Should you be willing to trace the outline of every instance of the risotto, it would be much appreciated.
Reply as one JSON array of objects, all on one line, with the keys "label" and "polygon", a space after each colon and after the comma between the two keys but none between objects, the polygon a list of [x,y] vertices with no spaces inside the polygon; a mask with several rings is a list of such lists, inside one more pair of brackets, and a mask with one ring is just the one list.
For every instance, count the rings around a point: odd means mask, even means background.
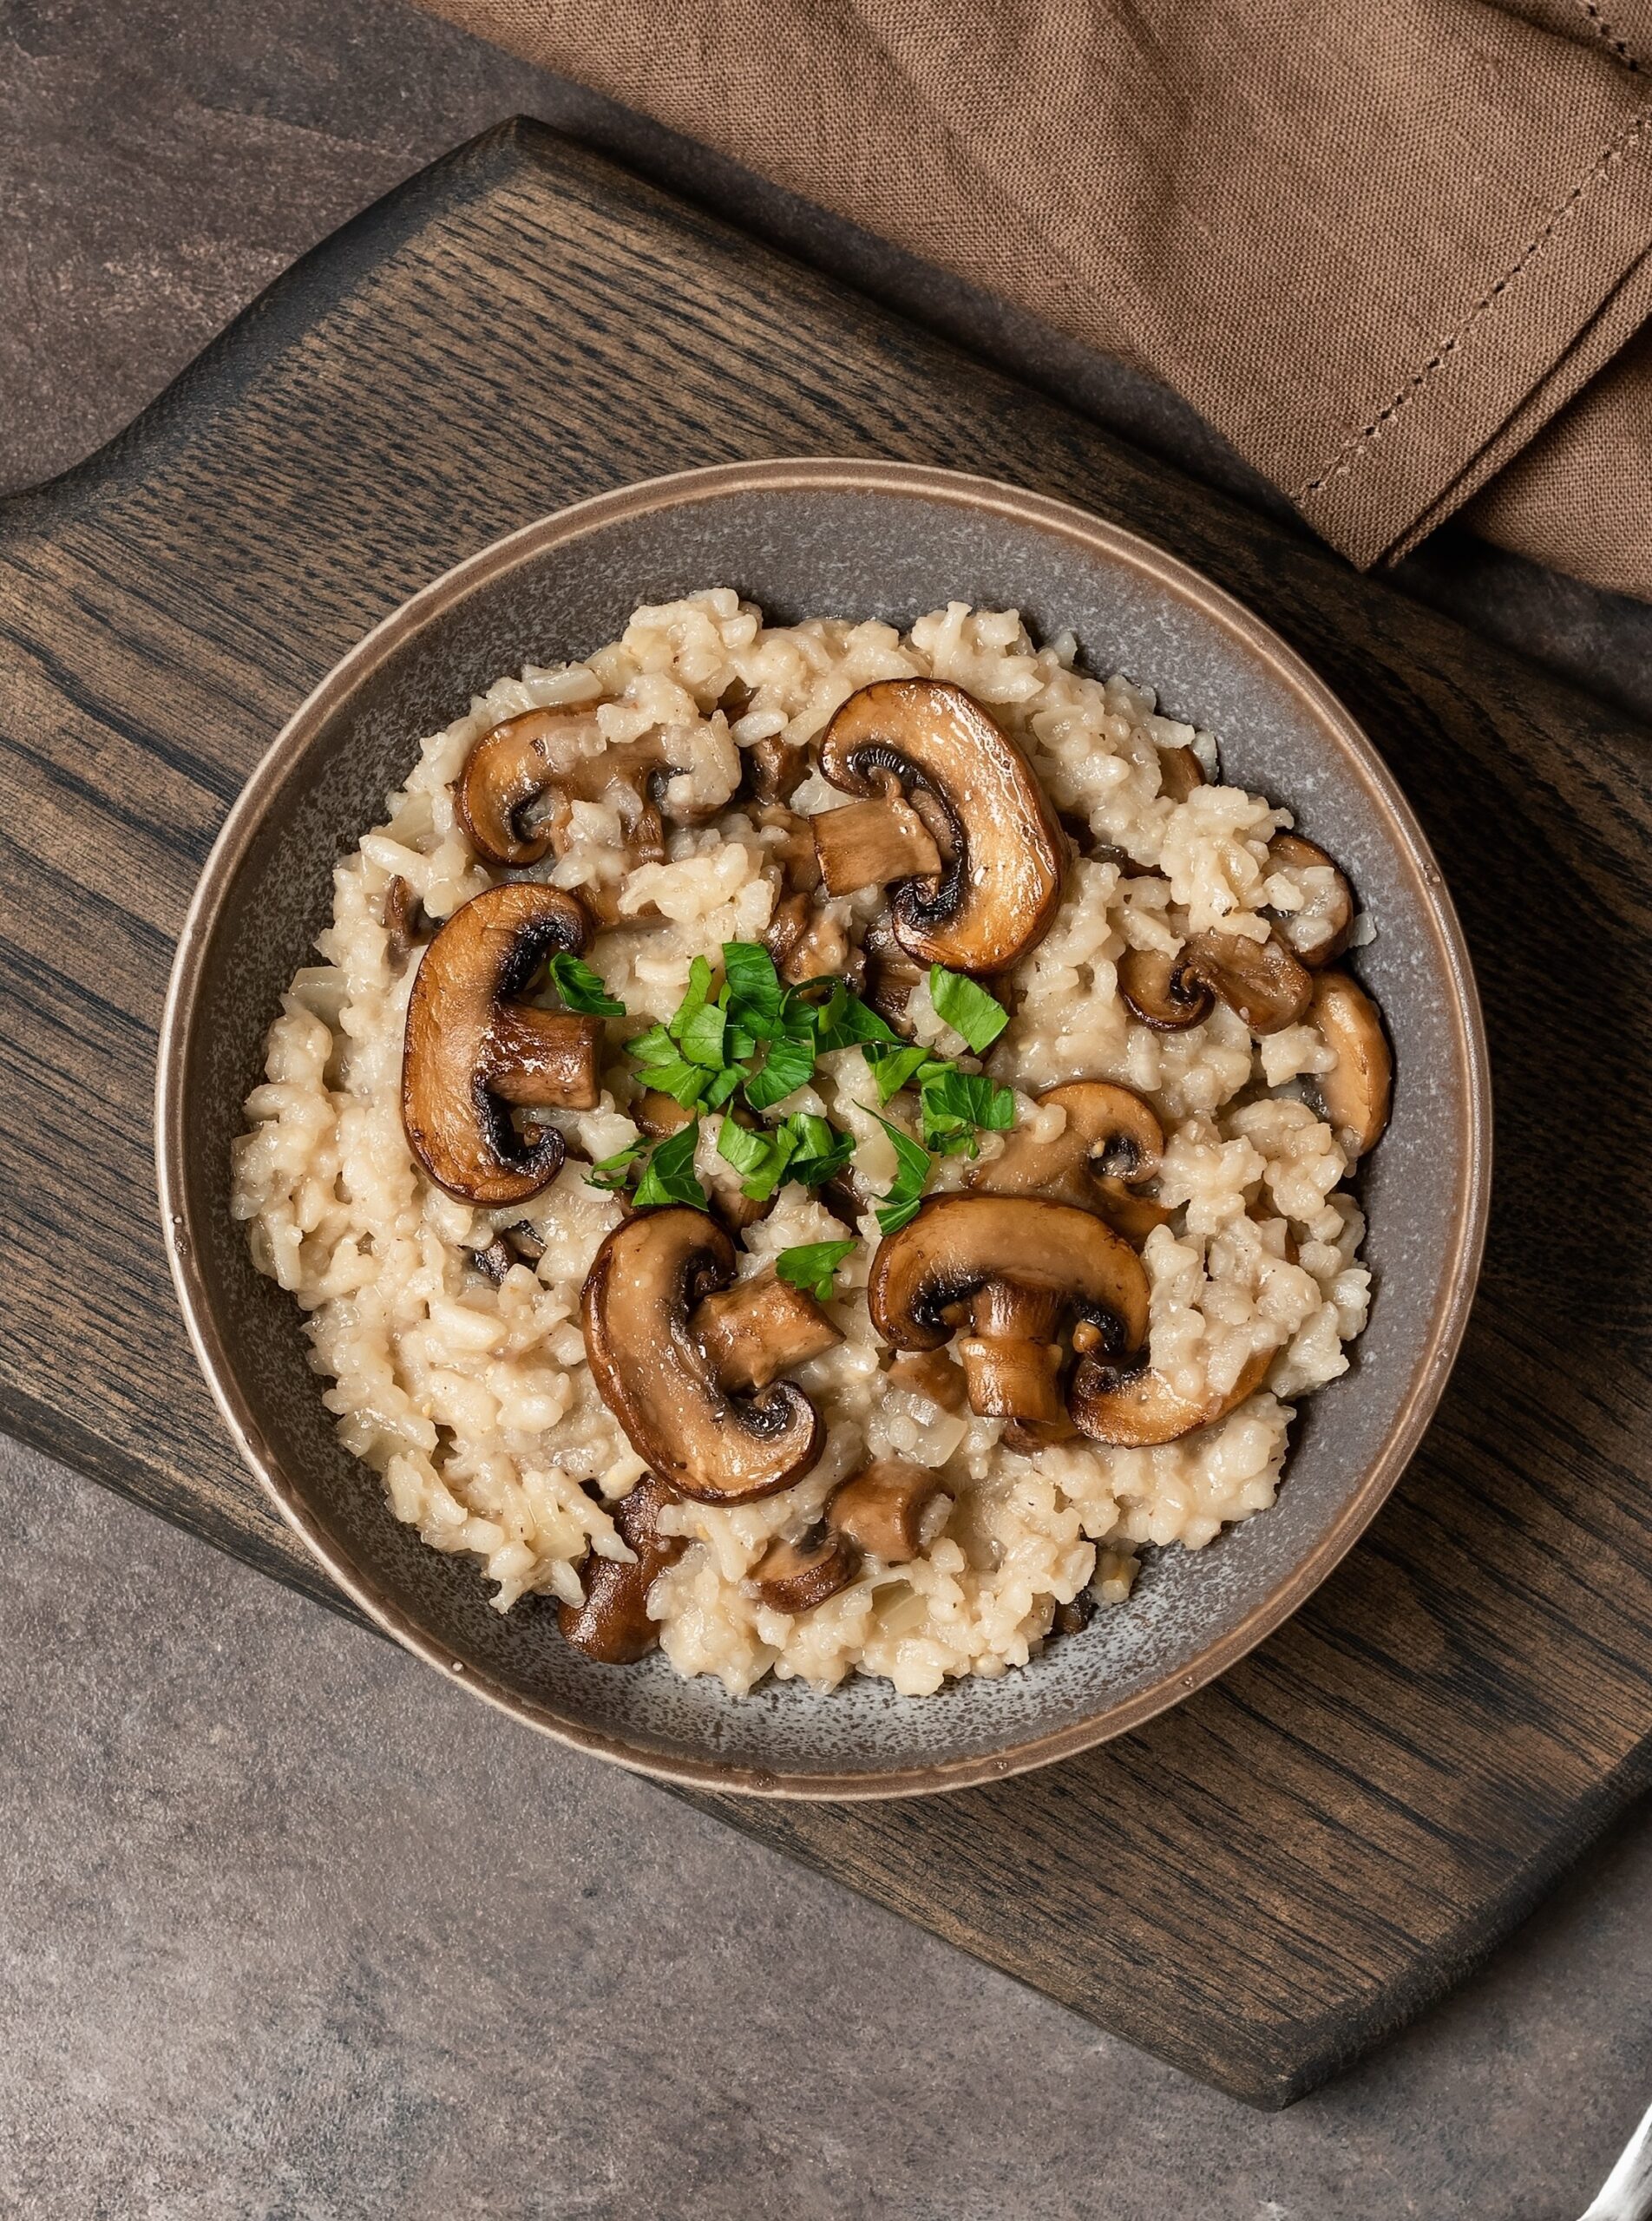
[{"label": "risotto", "polygon": [[1197,1549],[1275,1503],[1296,1401],[1344,1373],[1370,1300],[1360,1209],[1344,1183],[1386,1118],[1389,1058],[1374,1007],[1336,958],[1372,936],[1341,872],[1271,800],[1223,783],[1215,737],[1160,716],[1142,685],[1085,675],[1071,634],[1035,645],[1016,613],[951,606],[910,627],[825,619],[779,627],[724,588],[635,613],[620,639],[573,665],[503,678],[419,749],[409,778],[336,875],[331,920],[284,999],[233,1158],[233,1202],[259,1265],[298,1302],[339,1433],[429,1546],[472,1560],[499,1611],[554,1606],[567,1638],[614,1662],[650,1649],[741,1696],[770,1674],[827,1688],[856,1669],[923,1695],[964,1674],[999,1675],[1129,1595],[1144,1545]]}]

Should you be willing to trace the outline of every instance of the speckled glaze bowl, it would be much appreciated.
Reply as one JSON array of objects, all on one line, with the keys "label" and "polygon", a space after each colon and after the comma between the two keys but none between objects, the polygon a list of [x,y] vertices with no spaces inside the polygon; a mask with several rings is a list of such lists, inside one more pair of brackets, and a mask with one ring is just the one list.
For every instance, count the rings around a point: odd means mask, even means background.
[{"label": "speckled glaze bowl", "polygon": [[[1478,1268],[1488,1193],[1489,1099],[1481,1020],[1466,953],[1439,872],[1404,800],[1354,721],[1281,640],[1232,599],[1169,556],[1078,509],[981,480],[889,464],[798,461],[696,470],[602,496],[520,530],[436,580],[369,635],[323,682],[277,739],[236,804],[209,859],[180,940],[162,1026],[157,1097],[161,1215],[175,1281],[198,1357],[246,1462],[334,1579],[379,1625],[429,1664],[524,1721],[586,1750],[674,1781],[746,1793],[839,1798],[936,1792],[1055,1761],[1137,1726],[1229,1667],[1307,1598],[1369,1522],[1416,1446],[1455,1358]],[[444,724],[503,670],[574,658],[620,632],[631,609],[715,584],[733,584],[779,623],[828,613],[906,623],[952,599],[1021,609],[1036,635],[1072,626],[1092,672],[1124,671],[1157,687],[1166,711],[1216,731],[1226,777],[1283,802],[1347,868],[1380,930],[1357,966],[1381,1003],[1396,1053],[1393,1123],[1362,1175],[1376,1301],[1349,1373],[1301,1405],[1278,1505],[1196,1553],[1150,1551],[1132,1598],[1001,1680],[975,1680],[917,1700],[859,1676],[829,1694],[773,1682],[738,1703],[709,1680],[680,1680],[658,1653],[635,1668],[604,1668],[563,1643],[545,1602],[497,1615],[473,1565],[429,1549],[390,1514],[379,1479],[337,1443],[293,1302],[257,1272],[227,1208],[229,1151],[279,999],[329,913],[331,874],[405,775],[417,737]]]}]

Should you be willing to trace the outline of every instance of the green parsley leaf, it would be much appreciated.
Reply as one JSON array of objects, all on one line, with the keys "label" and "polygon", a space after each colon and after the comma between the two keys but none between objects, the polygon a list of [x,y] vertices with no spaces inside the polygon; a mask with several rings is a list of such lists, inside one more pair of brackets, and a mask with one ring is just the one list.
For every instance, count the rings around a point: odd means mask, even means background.
[{"label": "green parsley leaf", "polygon": [[675,1134],[659,1143],[651,1155],[633,1198],[639,1207],[685,1203],[704,1211],[709,1208],[705,1194],[692,1173],[700,1123],[695,1118]]},{"label": "green parsley leaf", "polygon": [[816,1022],[816,1048],[823,1054],[863,1043],[897,1044],[900,1038],[881,1016],[840,981],[835,983],[825,1001],[819,1006]]},{"label": "green parsley leaf", "polygon": [[915,1215],[933,1165],[929,1152],[887,1120],[879,1120],[895,1149],[897,1165],[896,1177],[875,1210],[880,1228],[886,1235],[898,1231]]},{"label": "green parsley leaf", "polygon": [[868,1045],[863,1054],[877,1084],[880,1104],[886,1104],[896,1092],[928,1071],[943,1072],[953,1069],[949,1065],[934,1058],[930,1051],[921,1045],[882,1045],[874,1043]]},{"label": "green parsley leaf", "polygon": [[706,1069],[691,1065],[680,1054],[676,1044],[665,1028],[656,1025],[626,1044],[627,1053],[639,1064],[640,1077],[648,1087],[667,1094],[685,1107],[694,1107],[706,1091],[709,1076]]},{"label": "green parsley leaf", "polygon": [[781,1181],[795,1146],[793,1137],[784,1126],[774,1130],[756,1130],[741,1126],[726,1117],[720,1128],[718,1144],[719,1155],[742,1176],[743,1193],[754,1201],[767,1201]]},{"label": "green parsley leaf", "polygon": [[796,1246],[781,1251],[775,1261],[777,1278],[813,1295],[817,1301],[824,1301],[833,1294],[835,1273],[857,1245],[854,1238]]},{"label": "green parsley leaf", "polygon": [[585,1176],[587,1184],[611,1191],[621,1190],[626,1186],[630,1172],[645,1150],[645,1143],[639,1140],[627,1144],[609,1156],[593,1164]]},{"label": "green parsley leaf", "polygon": [[726,1065],[725,1046],[726,1012],[715,1003],[706,1003],[677,1029],[676,1037],[686,1061],[713,1072],[721,1072]]},{"label": "green parsley leaf", "polygon": [[928,984],[931,1000],[938,1015],[964,1038],[972,1052],[980,1055],[1008,1024],[1008,1012],[973,979],[937,965],[931,967]]},{"label": "green parsley leaf", "polygon": [[760,1039],[770,1038],[778,1027],[787,997],[770,953],[759,944],[738,942],[723,945],[727,1007],[731,1023]]},{"label": "green parsley leaf", "polygon": [[691,966],[688,986],[682,1000],[665,1029],[671,1038],[680,1045],[684,1031],[712,999],[712,973],[708,961],[702,956],[696,956]]},{"label": "green parsley leaf", "polygon": [[809,1082],[814,1071],[815,1054],[812,1041],[799,1041],[780,1036],[770,1039],[763,1065],[744,1081],[745,1099],[755,1111],[773,1106]]},{"label": "green parsley leaf", "polygon": [[798,1113],[786,1119],[781,1130],[788,1134],[791,1147],[785,1177],[807,1188],[819,1186],[842,1171],[851,1157],[855,1147],[854,1137],[834,1128],[827,1119],[816,1113]]},{"label": "green parsley leaf", "polygon": [[608,994],[600,974],[571,953],[558,951],[548,959],[549,977],[566,1010],[578,1013],[606,1016],[626,1016],[625,1003]]},{"label": "green parsley leaf", "polygon": [[[1007,1130],[1015,1121],[1013,1091],[996,1084],[985,1075],[964,1073],[947,1065],[923,1078],[921,1084],[920,1100],[926,1143],[950,1154],[959,1153],[948,1140],[960,1128]],[[965,1144],[974,1155],[974,1145],[972,1130]]]}]

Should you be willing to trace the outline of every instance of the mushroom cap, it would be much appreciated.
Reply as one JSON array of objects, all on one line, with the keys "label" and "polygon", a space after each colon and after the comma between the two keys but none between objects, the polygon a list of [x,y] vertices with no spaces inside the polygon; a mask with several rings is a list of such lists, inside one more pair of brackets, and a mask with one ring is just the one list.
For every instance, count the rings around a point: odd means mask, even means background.
[{"label": "mushroom cap", "polygon": [[556,1176],[566,1153],[561,1134],[545,1125],[531,1141],[517,1134],[508,1115],[512,1104],[592,1107],[602,1021],[532,1008],[513,1001],[554,953],[583,951],[590,934],[586,914],[574,896],[553,887],[520,881],[488,889],[454,912],[425,949],[410,994],[403,1049],[403,1112],[406,1137],[416,1159],[437,1185],[462,1200],[489,1209],[521,1202],[540,1191]]},{"label": "mushroom cap", "polygon": [[[1332,875],[1324,892],[1306,910],[1287,915],[1281,921],[1280,929],[1300,962],[1310,970],[1319,970],[1332,963],[1346,951],[1353,927],[1354,913],[1353,890],[1347,879],[1327,852],[1297,833],[1276,832],[1268,845],[1269,868],[1298,874],[1312,869]],[[1327,928],[1322,938],[1304,946],[1298,941],[1299,928],[1310,916]]]},{"label": "mushroom cap", "polygon": [[1088,1209],[1100,1208],[1118,1190],[1151,1180],[1157,1175],[1164,1149],[1163,1128],[1150,1105],[1131,1090],[1106,1081],[1078,1081],[1050,1088],[1037,1097],[1039,1106],[1059,1107],[1065,1112],[1065,1124],[1059,1134],[1046,1139],[1035,1138],[1025,1127],[1013,1130],[998,1156],[980,1166],[970,1177],[969,1188],[995,1194],[1035,1196]]},{"label": "mushroom cap", "polygon": [[456,809],[475,849],[487,862],[500,867],[523,868],[541,861],[552,846],[553,829],[548,823],[528,835],[521,828],[520,816],[554,781],[547,746],[554,736],[592,717],[590,707],[574,709],[539,709],[505,721],[482,737],[472,749],[454,788]]},{"label": "mushroom cap", "polygon": [[1079,1432],[1091,1438],[1117,1447],[1151,1447],[1168,1443],[1228,1415],[1259,1387],[1276,1353],[1262,1352],[1249,1357],[1230,1389],[1209,1394],[1197,1403],[1178,1395],[1164,1375],[1146,1366],[1127,1374],[1093,1355],[1079,1357],[1069,1390],[1068,1410]]},{"label": "mushroom cap", "polygon": [[1065,845],[1051,806],[1025,757],[989,715],[961,689],[942,682],[916,678],[875,682],[850,696],[832,717],[821,739],[818,766],[829,783],[852,796],[884,794],[891,780],[933,796],[949,831],[951,853],[936,875],[898,881],[890,892],[890,913],[896,937],[912,958],[958,971],[989,974],[1009,969],[1048,931],[1059,904]]},{"label": "mushroom cap", "polygon": [[811,1609],[853,1582],[860,1568],[860,1552],[854,1541],[847,1535],[819,1523],[796,1543],[778,1536],[770,1544],[744,1586],[755,1599],[774,1609],[793,1615]]},{"label": "mushroom cap", "polygon": [[1375,1003],[1347,972],[1334,970],[1317,974],[1308,1017],[1338,1058],[1334,1070],[1318,1078],[1317,1086],[1327,1119],[1354,1158],[1361,1157],[1373,1147],[1387,1126],[1392,1098],[1393,1059]]},{"label": "mushroom cap", "polygon": [[735,1503],[765,1496],[786,1486],[815,1463],[823,1431],[813,1405],[794,1384],[778,1380],[756,1397],[733,1394],[721,1386],[711,1355],[692,1327],[692,1314],[705,1296],[727,1286],[734,1276],[736,1252],[730,1238],[710,1216],[686,1206],[640,1212],[609,1234],[597,1253],[582,1292],[582,1320],[588,1361],[599,1392],[638,1452],[661,1478],[685,1495],[709,1503]]},{"label": "mushroom cap", "polygon": [[947,1342],[961,1322],[962,1308],[984,1288],[994,1284],[1049,1295],[1101,1328],[1104,1346],[1121,1355],[1141,1346],[1148,1330],[1148,1286],[1140,1260],[1124,1240],[1095,1214],[1073,1206],[1037,1198],[970,1193],[940,1196],[923,1204],[908,1225],[882,1241],[873,1260],[867,1292],[873,1326],[899,1349],[934,1349]]},{"label": "mushroom cap", "polygon": [[1210,987],[1189,971],[1183,956],[1131,947],[1126,950],[1118,963],[1117,975],[1119,993],[1133,1015],[1155,1031],[1171,1032],[1188,1029],[1208,1018],[1215,1000]]}]

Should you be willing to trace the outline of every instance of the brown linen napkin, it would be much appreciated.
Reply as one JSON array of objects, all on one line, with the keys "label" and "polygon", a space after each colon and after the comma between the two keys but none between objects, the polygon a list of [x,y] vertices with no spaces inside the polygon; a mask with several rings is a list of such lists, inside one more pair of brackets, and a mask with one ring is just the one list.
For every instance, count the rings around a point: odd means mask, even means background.
[{"label": "brown linen napkin", "polygon": [[1459,506],[1486,536],[1602,585],[1652,599],[1652,348],[1633,337],[1652,308],[1652,0],[420,0],[467,28],[622,102],[1171,384],[1289,496],[1309,523],[1360,566],[1394,558]]}]

